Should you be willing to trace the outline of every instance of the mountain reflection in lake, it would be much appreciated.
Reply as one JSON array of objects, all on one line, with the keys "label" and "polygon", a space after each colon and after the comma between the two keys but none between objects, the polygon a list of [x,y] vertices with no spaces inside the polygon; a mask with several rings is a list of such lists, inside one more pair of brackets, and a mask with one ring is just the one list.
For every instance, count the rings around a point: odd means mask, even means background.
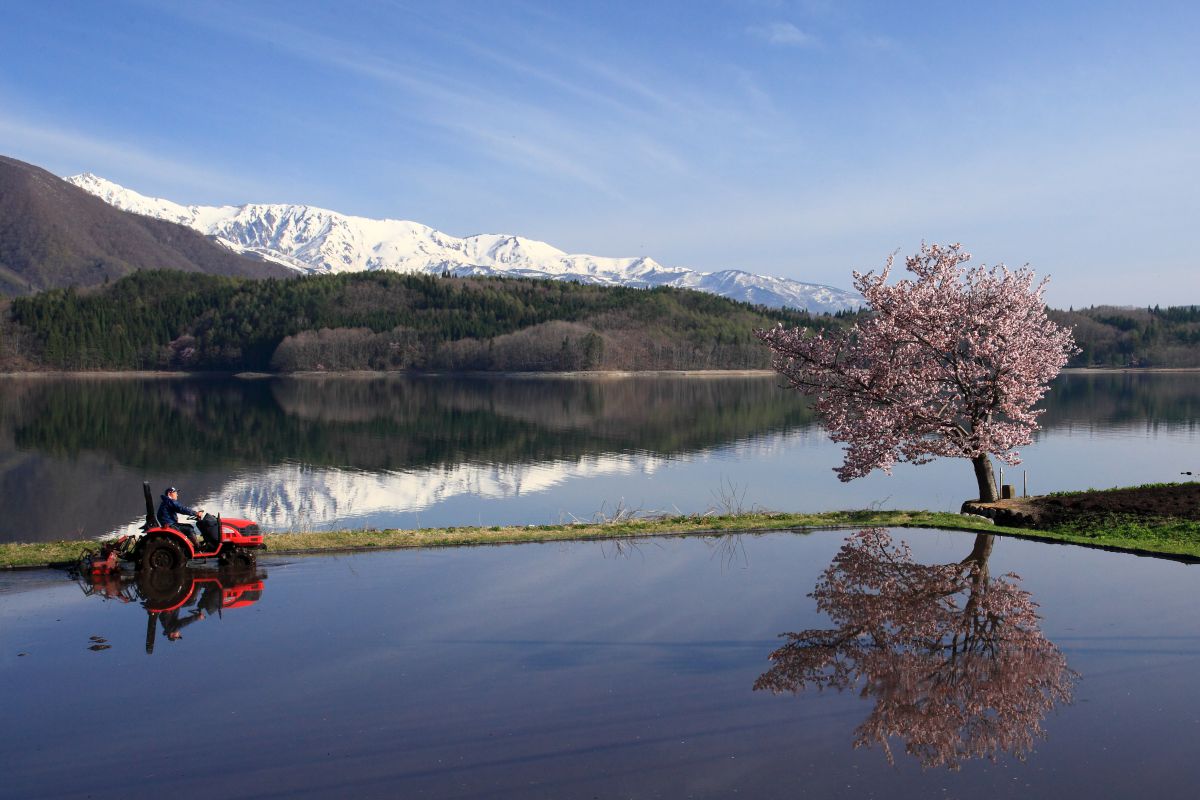
[{"label": "mountain reflection in lake", "polygon": [[757,679],[754,689],[798,693],[806,688],[846,690],[861,687],[860,696],[874,701],[874,709],[856,731],[855,747],[880,744],[892,762],[889,739],[895,737],[925,766],[958,768],[965,759],[1011,754],[1022,759],[1031,752],[1043,718],[1056,702],[1069,702],[1074,677],[1061,651],[1042,634],[1031,595],[1017,586],[1015,574],[991,578],[988,566],[995,536],[978,534],[971,553],[959,563],[927,565],[916,563],[907,544],[894,545],[885,529],[867,529],[849,537],[810,595],[836,627],[784,634],[788,642],[769,656],[775,665]]},{"label": "mountain reflection in lake", "polygon": [[[142,514],[139,482],[181,486],[184,502],[253,518],[271,530],[488,524],[539,524],[591,518],[604,507],[696,513],[728,503],[732,486],[745,505],[784,510],[821,510],[875,506],[954,510],[975,491],[972,471],[950,460],[840,484],[831,470],[842,460],[840,447],[828,441],[803,400],[765,376],[579,378],[418,376],[239,379],[4,379],[0,390],[0,541],[32,541],[102,535],[134,525]],[[1034,492],[1172,480],[1195,464],[1200,416],[1200,374],[1064,374],[1048,396],[1043,433],[1024,453]]]}]

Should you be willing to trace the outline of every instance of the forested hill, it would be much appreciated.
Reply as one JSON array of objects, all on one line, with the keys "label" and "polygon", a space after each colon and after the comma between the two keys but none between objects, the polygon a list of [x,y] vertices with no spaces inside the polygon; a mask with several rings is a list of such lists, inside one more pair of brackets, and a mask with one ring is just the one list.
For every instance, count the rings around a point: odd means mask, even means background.
[{"label": "forested hill", "polygon": [[1048,314],[1058,324],[1072,327],[1080,353],[1071,360],[1068,366],[1125,367],[1200,367],[1200,305],[1161,308],[1129,308],[1102,306],[1064,311],[1052,310]]},{"label": "forested hill", "polygon": [[139,271],[106,286],[84,290],[53,290],[11,300],[0,312],[0,369],[136,370],[141,369],[292,371],[301,370],[522,370],[763,368],[769,366],[769,352],[752,336],[753,329],[776,324],[830,326],[837,319],[749,305],[694,291],[665,288],[647,290],[593,286],[557,281],[489,278],[457,278],[377,272],[271,280],[252,280],[168,271]]},{"label": "forested hill", "polygon": [[[753,306],[702,293],[665,287],[649,290],[526,279],[440,277],[379,272],[305,277],[285,280],[253,280],[169,271],[139,271],[108,285],[89,289],[53,290],[0,302],[0,370],[138,370],[142,369],[252,371],[351,370],[433,370],[736,369],[769,367],[769,352],[752,335],[753,329],[782,324],[825,328],[849,324],[856,315],[825,316]],[[1200,306],[1138,309],[1102,307],[1049,312],[1058,323],[1072,326],[1081,351],[1068,366],[1200,367]]]}]

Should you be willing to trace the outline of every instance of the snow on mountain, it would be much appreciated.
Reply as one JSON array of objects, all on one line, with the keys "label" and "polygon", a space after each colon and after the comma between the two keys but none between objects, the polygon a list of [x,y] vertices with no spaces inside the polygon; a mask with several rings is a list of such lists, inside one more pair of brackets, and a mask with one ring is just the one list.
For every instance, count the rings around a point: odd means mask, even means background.
[{"label": "snow on mountain", "polygon": [[231,250],[289,266],[304,273],[330,273],[385,269],[399,272],[450,273],[457,275],[501,275],[572,280],[589,283],[647,288],[664,285],[692,289],[766,306],[801,308],[817,313],[859,308],[864,302],[859,294],[831,287],[731,270],[706,273],[680,267],[666,267],[650,258],[615,258],[566,253],[546,243],[512,235],[487,234],[458,238],[415,222],[350,216],[312,206],[279,204],[249,204],[238,206],[187,206],[157,198],[148,197],[89,173],[65,179],[120,209],[182,224],[206,234]]}]

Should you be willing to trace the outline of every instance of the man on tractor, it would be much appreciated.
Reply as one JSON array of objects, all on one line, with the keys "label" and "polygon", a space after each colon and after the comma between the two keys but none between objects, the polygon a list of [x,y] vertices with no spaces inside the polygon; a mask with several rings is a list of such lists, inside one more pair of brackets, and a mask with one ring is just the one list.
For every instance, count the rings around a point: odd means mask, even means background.
[{"label": "man on tractor", "polygon": [[168,488],[162,496],[157,512],[158,522],[165,527],[173,527],[185,535],[192,541],[194,546],[199,547],[196,529],[192,525],[179,522],[178,515],[182,514],[198,518],[203,518],[205,512],[181,505],[178,501],[178,490],[173,486]]}]

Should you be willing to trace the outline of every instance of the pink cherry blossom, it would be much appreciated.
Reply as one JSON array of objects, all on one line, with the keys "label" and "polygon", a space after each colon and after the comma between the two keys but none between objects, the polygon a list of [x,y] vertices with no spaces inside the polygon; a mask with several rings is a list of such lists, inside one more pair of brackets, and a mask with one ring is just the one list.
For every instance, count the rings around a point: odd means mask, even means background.
[{"label": "pink cherry blossom", "polygon": [[780,327],[755,333],[774,353],[773,366],[793,388],[816,399],[815,406],[833,440],[847,444],[838,476],[845,482],[882,468],[887,474],[896,462],[927,463],[939,455],[973,460],[982,500],[996,500],[989,453],[1009,464],[1021,463],[1016,448],[1030,443],[1041,412],[1033,408],[1076,348],[1070,331],[1048,320],[1043,299],[1046,279],[1035,285],[1032,270],[962,266],[971,258],[959,245],[922,245],[920,253],[907,259],[906,268],[914,277],[886,285],[894,261],[890,257],[881,275],[854,273],[854,284],[867,301],[871,314],[847,331],[830,333]]}]

